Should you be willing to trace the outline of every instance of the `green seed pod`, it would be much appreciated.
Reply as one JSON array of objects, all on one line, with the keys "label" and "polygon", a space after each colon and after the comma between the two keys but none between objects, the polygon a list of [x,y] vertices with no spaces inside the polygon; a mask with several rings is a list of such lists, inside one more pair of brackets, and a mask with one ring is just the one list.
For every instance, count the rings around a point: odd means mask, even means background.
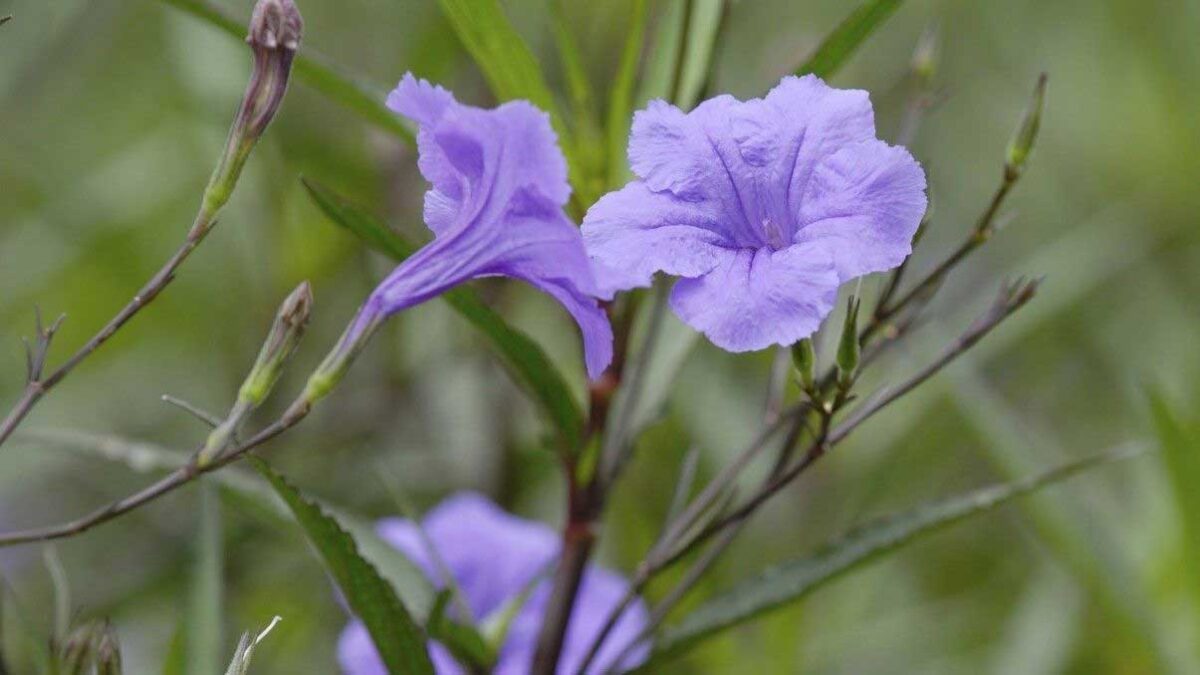
[{"label": "green seed pod", "polygon": [[815,374],[816,360],[815,349],[811,338],[804,338],[792,346],[791,351],[793,364],[802,389],[806,392],[812,392],[815,387]]},{"label": "green seed pod", "polygon": [[860,361],[860,345],[857,326],[857,319],[861,303],[859,298],[851,296],[847,311],[837,354],[837,365],[839,373],[839,384],[845,390],[852,383]]}]

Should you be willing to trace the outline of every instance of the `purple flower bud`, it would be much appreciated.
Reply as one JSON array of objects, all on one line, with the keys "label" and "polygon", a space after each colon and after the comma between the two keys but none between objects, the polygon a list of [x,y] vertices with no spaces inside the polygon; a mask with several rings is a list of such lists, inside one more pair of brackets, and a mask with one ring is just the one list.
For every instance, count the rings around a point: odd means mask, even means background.
[{"label": "purple flower bud", "polygon": [[294,53],[298,48],[303,30],[303,20],[292,0],[260,0],[254,9],[247,38],[247,42],[256,48],[260,47],[266,50],[282,49]]},{"label": "purple flower bud", "polygon": [[254,55],[254,65],[249,83],[230,131],[225,150],[204,194],[201,213],[190,234],[191,239],[201,239],[215,222],[217,214],[229,199],[251,151],[277,113],[287,90],[293,59],[301,41],[303,22],[293,0],[259,0],[252,15],[247,40]]},{"label": "purple flower bud", "polygon": [[243,104],[243,109],[248,116],[248,131],[259,136],[274,116],[286,90],[293,60],[302,38],[303,20],[292,0],[259,0],[254,10],[246,39],[254,53],[255,61],[254,73]]}]

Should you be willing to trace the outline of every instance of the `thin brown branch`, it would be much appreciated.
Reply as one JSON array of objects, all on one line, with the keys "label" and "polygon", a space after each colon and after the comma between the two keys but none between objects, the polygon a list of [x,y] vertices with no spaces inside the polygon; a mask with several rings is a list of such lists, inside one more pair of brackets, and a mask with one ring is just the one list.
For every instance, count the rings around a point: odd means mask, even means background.
[{"label": "thin brown branch", "polygon": [[59,525],[0,534],[0,548],[36,542],[43,542],[76,536],[143,506],[189,483],[202,475],[218,469],[242,458],[249,452],[273,439],[296,425],[305,418],[312,407],[305,398],[296,400],[280,418],[260,431],[245,443],[234,448],[210,464],[200,468],[193,462],[172,472],[138,492],[110,504],[78,519]]},{"label": "thin brown branch", "polygon": [[738,508],[708,526],[684,546],[679,549],[662,564],[664,568],[688,553],[695,546],[726,528],[736,524],[756,511],[761,505],[802,474],[813,464],[870,418],[931,378],[972,347],[1014,313],[1029,302],[1035,295],[1039,282],[1020,280],[1005,287],[991,308],[974,322],[956,341],[946,348],[938,358],[896,387],[887,390],[878,396],[868,398],[868,402],[854,412],[850,418],[831,430],[821,433],[801,459],[793,467],[781,473]]}]

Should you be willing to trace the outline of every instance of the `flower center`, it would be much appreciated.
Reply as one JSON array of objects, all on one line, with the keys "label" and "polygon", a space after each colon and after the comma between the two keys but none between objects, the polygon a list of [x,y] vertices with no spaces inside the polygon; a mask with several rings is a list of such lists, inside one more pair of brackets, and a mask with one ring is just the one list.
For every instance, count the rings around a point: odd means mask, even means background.
[{"label": "flower center", "polygon": [[764,218],[762,222],[762,226],[768,243],[773,250],[780,250],[786,246],[782,229],[769,218]]}]

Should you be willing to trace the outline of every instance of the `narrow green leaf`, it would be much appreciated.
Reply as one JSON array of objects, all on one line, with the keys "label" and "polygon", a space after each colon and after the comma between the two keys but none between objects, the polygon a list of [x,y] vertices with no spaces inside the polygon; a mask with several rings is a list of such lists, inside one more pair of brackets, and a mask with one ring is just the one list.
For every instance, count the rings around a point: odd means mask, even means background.
[{"label": "narrow green leaf", "polygon": [[633,0],[632,16],[628,34],[610,95],[606,126],[608,139],[608,186],[615,189],[627,181],[629,174],[626,158],[626,146],[631,126],[633,107],[633,91],[642,52],[648,11],[646,0]]},{"label": "narrow green leaf", "polygon": [[[525,334],[511,327],[496,313],[486,306],[476,293],[466,287],[460,287],[443,294],[444,298],[491,342],[502,362],[519,385],[529,393],[553,425],[564,448],[575,448],[579,439],[583,417],[566,381],[539,346]],[[349,230],[374,249],[400,261],[411,255],[418,248],[404,239],[378,220],[316,182],[306,179],[304,183],[314,201],[333,222]]]},{"label": "narrow green leaf", "polygon": [[53,639],[60,644],[67,637],[72,619],[72,606],[70,584],[64,567],[54,545],[47,544],[43,553],[44,562],[54,590],[54,626]]},{"label": "narrow green leaf", "polygon": [[221,593],[223,586],[220,498],[216,484],[201,478],[198,532],[194,557],[186,623],[186,674],[191,675],[208,675],[221,671],[224,658],[221,629],[223,618]]},{"label": "narrow green leaf", "polygon": [[[1185,422],[1160,393],[1151,391],[1150,396],[1150,405],[1158,441],[1176,504],[1183,536],[1184,553],[1188,558],[1186,568],[1193,570],[1200,569],[1200,492],[1197,488],[1200,484],[1200,427]],[[1197,609],[1200,610],[1200,574],[1187,574]]]},{"label": "narrow green leaf", "polygon": [[361,556],[354,540],[338,522],[315,503],[304,496],[262,460],[251,456],[250,461],[288,506],[310,542],[320,555],[326,568],[337,584],[352,611],[363,621],[381,658],[391,675],[410,674],[433,674],[434,670],[426,649],[426,638],[393,589],[370,563]]},{"label": "narrow green leaf", "polygon": [[0,665],[10,665],[24,661],[32,661],[37,667],[37,672],[52,672],[53,663],[50,649],[44,633],[35,623],[26,608],[21,604],[15,591],[4,576],[0,573]]},{"label": "narrow green leaf", "polygon": [[549,114],[568,162],[570,177],[577,196],[585,205],[592,200],[582,191],[587,184],[586,177],[582,171],[573,140],[535,56],[509,20],[498,0],[439,0],[439,4],[463,45],[479,67],[496,97],[502,101],[526,99]]},{"label": "narrow green leaf", "polygon": [[713,53],[725,9],[725,0],[689,0],[690,4],[688,13],[686,41],[683,52],[675,98],[675,104],[685,110],[690,109],[702,93],[711,73]]},{"label": "narrow green leaf", "polygon": [[705,603],[675,626],[666,629],[656,642],[652,659],[636,672],[649,672],[647,668],[708,638],[801,598],[835,578],[917,539],[973,516],[988,512],[1016,498],[1064,480],[1083,471],[1143,454],[1140,450],[1122,449],[1071,462],[1018,481],[990,486],[921,507],[915,510],[874,521],[854,531],[811,556],[780,565],[740,584]]},{"label": "narrow green leaf", "polygon": [[676,80],[684,34],[684,28],[689,0],[665,0],[661,5],[647,50],[647,57],[634,105],[638,108],[653,99],[673,100],[673,95],[677,87]]},{"label": "narrow green leaf", "polygon": [[[376,126],[402,139],[411,145],[415,144],[413,133],[385,104],[386,92],[382,87],[364,84],[345,74],[327,59],[306,46],[302,46],[295,59],[294,70],[297,78],[323,94],[349,108]],[[206,22],[239,40],[245,37],[248,22],[240,22],[230,16],[207,0],[160,0]]]},{"label": "narrow green leaf", "polygon": [[167,650],[163,662],[162,675],[186,675],[187,667],[187,652],[186,621],[179,620],[167,645]]},{"label": "narrow green leaf", "polygon": [[450,592],[444,591],[438,594],[436,602],[427,622],[429,633],[445,646],[459,662],[487,666],[494,664],[496,657],[496,652],[486,641],[480,632],[473,627],[451,620],[446,613],[447,606],[451,600]]},{"label": "narrow green leaf", "polygon": [[843,66],[872,32],[876,29],[902,4],[903,0],[867,0],[843,20],[821,43],[805,63],[796,71],[798,75],[811,74],[827,79]]},{"label": "narrow green leaf", "polygon": [[564,0],[549,0],[550,25],[559,55],[571,101],[577,118],[590,114],[594,99],[593,87],[583,63],[583,59],[575,35],[567,18],[563,4]]}]

